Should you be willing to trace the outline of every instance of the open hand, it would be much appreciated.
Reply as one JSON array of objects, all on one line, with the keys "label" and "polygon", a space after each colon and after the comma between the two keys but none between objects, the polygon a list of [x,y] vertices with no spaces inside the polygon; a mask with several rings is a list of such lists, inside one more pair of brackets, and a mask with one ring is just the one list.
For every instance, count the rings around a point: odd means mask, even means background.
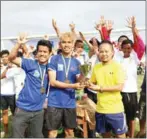
[{"label": "open hand", "polygon": [[95,27],[94,28],[99,31],[103,30],[102,29],[102,25],[98,23],[95,23]]},{"label": "open hand", "polygon": [[18,44],[22,45],[26,43],[28,41],[27,38],[27,33],[20,33],[17,39]]},{"label": "open hand", "polygon": [[128,24],[127,26],[128,28],[132,28],[132,29],[136,27],[136,19],[133,15],[132,17],[128,17],[126,20]]},{"label": "open hand", "polygon": [[70,23],[69,26],[72,31],[75,30],[75,25],[72,21],[71,25]]},{"label": "open hand", "polygon": [[111,20],[107,20],[106,23],[106,27],[108,32],[111,32],[112,28],[113,30],[113,26],[114,22]]}]

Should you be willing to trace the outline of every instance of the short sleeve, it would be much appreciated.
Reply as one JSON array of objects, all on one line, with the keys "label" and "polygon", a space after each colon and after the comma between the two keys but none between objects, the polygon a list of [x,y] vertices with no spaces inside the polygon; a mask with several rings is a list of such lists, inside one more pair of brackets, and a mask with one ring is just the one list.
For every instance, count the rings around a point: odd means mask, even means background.
[{"label": "short sleeve", "polygon": [[76,72],[77,70],[76,75],[77,76],[81,74],[80,67],[81,63],[77,60],[76,59],[77,63],[77,69]]},{"label": "short sleeve", "polygon": [[31,70],[33,66],[35,61],[31,59],[23,58],[22,57],[21,67],[23,70],[27,72]]},{"label": "short sleeve", "polygon": [[50,70],[57,71],[57,64],[58,60],[56,56],[52,56],[54,57],[50,58],[50,60],[47,66],[47,69]]},{"label": "short sleeve", "polygon": [[6,78],[10,78],[15,76],[16,75],[20,74],[20,70],[17,68],[12,68],[8,69],[8,71],[6,73]]},{"label": "short sleeve", "polygon": [[90,82],[94,83],[98,82],[96,80],[95,70],[95,66],[92,71],[91,78],[90,77]]}]

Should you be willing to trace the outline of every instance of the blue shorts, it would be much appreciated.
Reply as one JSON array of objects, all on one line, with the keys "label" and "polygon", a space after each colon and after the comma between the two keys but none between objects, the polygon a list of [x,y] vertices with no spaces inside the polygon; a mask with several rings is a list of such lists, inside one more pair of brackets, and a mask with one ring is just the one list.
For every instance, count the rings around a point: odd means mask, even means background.
[{"label": "blue shorts", "polygon": [[95,114],[96,118],[96,131],[99,133],[104,133],[112,131],[113,133],[117,135],[126,133],[127,131],[126,119],[124,113],[110,114],[105,114],[97,113]]}]

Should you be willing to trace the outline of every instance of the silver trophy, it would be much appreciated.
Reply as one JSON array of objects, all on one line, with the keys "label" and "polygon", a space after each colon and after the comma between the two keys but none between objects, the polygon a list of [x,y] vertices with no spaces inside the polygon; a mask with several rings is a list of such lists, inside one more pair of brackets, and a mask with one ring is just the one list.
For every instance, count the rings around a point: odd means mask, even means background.
[{"label": "silver trophy", "polygon": [[80,70],[83,76],[83,80],[82,78],[81,83],[82,84],[86,85],[87,77],[88,74],[91,69],[91,62],[87,63],[86,62],[82,65],[80,65]]}]

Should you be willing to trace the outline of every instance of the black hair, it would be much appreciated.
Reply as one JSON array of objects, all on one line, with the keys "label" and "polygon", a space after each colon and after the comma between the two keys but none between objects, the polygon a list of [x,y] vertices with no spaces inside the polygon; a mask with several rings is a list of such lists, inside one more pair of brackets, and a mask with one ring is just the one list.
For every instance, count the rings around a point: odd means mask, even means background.
[{"label": "black hair", "polygon": [[17,57],[23,57],[23,53],[19,51],[17,53]]},{"label": "black hair", "polygon": [[37,52],[40,45],[48,47],[48,48],[51,53],[52,49],[52,43],[48,40],[40,40],[39,42],[38,40],[37,47]]},{"label": "black hair", "polygon": [[121,47],[122,49],[124,45],[129,44],[130,44],[133,49],[133,44],[132,40],[127,39],[129,40],[124,40],[121,45]]},{"label": "black hair", "polygon": [[79,39],[78,38],[75,42],[75,45],[73,46],[76,46],[78,42],[79,43],[83,43],[83,41]]},{"label": "black hair", "polygon": [[[99,48],[100,42],[101,41],[97,41],[99,40],[95,38],[98,46]],[[92,39],[93,39],[92,37],[89,41],[89,43],[93,45],[93,43]]]},{"label": "black hair", "polygon": [[61,54],[62,53],[62,49],[58,49],[57,52],[57,54]]},{"label": "black hair", "polygon": [[99,48],[102,44],[109,44],[110,45],[112,50],[114,50],[113,45],[109,40],[105,40],[101,41],[101,43],[99,44]]},{"label": "black hair", "polygon": [[37,55],[37,50],[35,50],[31,53],[35,56]]},{"label": "black hair", "polygon": [[126,35],[121,35],[118,39],[118,43],[120,40],[120,39],[124,37],[124,38],[129,39]]},{"label": "black hair", "polygon": [[0,53],[0,57],[1,57],[6,54],[10,55],[9,54],[9,51],[7,50],[2,50]]}]

